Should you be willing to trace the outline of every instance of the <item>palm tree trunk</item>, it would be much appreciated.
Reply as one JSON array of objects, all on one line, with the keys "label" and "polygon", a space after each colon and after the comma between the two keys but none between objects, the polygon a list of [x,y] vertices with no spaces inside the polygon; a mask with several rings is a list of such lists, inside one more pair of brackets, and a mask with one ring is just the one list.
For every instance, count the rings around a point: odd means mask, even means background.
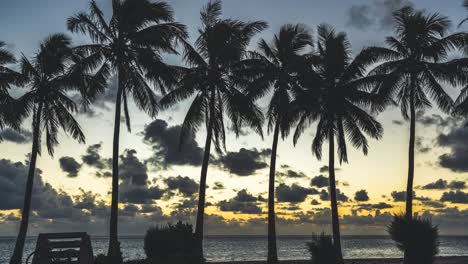
[{"label": "palm tree trunk", "polygon": [[29,218],[31,207],[32,194],[34,182],[34,176],[36,168],[36,164],[37,156],[39,148],[39,140],[40,118],[42,110],[42,104],[39,104],[37,112],[35,114],[33,124],[34,124],[33,131],[33,140],[32,149],[29,166],[28,176],[26,186],[25,195],[20,227],[17,239],[15,245],[14,249],[13,254],[10,260],[10,264],[22,264],[23,251],[28,228]]},{"label": "palm tree trunk", "polygon": [[122,71],[119,67],[118,74],[118,89],[115,107],[114,135],[113,142],[112,170],[112,192],[111,211],[110,222],[109,241],[108,256],[112,263],[119,263],[122,261],[120,257],[120,249],[118,239],[118,215],[119,173],[118,169],[119,157],[119,146],[120,126],[121,106],[121,102],[122,92],[124,88],[123,85],[123,76]]},{"label": "palm tree trunk", "polygon": [[[411,219],[413,215],[412,207],[413,193],[414,169],[414,159],[415,137],[416,116],[415,107],[415,89],[416,81],[414,76],[411,76],[411,80],[410,103],[410,134],[408,154],[408,176],[407,180],[406,201],[406,212],[405,216],[407,219]],[[407,264],[407,252],[405,248],[404,255],[404,263]]]},{"label": "palm tree trunk", "polygon": [[332,214],[332,225],[333,239],[334,245],[337,251],[337,257],[340,264],[343,263],[343,258],[342,253],[340,233],[339,220],[337,201],[336,188],[335,172],[334,163],[334,134],[332,130],[329,134],[329,177],[330,191],[330,195]]},{"label": "palm tree trunk", "polygon": [[412,75],[411,85],[410,100],[410,134],[408,154],[408,176],[407,180],[406,201],[406,217],[411,218],[413,214],[412,211],[413,189],[414,173],[414,159],[415,137],[415,125],[416,120],[415,105],[414,96],[415,98],[415,81]]},{"label": "palm tree trunk", "polygon": [[209,120],[207,130],[207,135],[205,145],[204,155],[202,163],[199,192],[197,213],[195,235],[196,243],[197,249],[196,247],[197,260],[203,263],[203,236],[204,214],[205,204],[206,182],[208,167],[210,156],[210,152],[212,140],[213,128],[215,116],[214,118],[215,89],[213,87],[211,93],[210,109]]},{"label": "palm tree trunk", "polygon": [[276,163],[277,149],[279,133],[279,126],[280,122],[278,120],[275,126],[273,142],[271,156],[270,168],[269,181],[268,206],[268,252],[267,263],[272,264],[278,263],[277,249],[276,238],[275,215],[275,171]]}]

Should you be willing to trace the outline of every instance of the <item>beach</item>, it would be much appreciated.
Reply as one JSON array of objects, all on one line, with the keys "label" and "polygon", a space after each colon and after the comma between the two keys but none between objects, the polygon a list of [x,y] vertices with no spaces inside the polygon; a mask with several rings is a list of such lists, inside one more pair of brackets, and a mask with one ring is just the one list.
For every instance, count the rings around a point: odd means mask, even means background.
[{"label": "beach", "polygon": [[[403,262],[401,258],[392,258],[388,259],[376,258],[369,259],[349,259],[345,260],[345,264],[402,264]],[[468,256],[458,257],[438,257],[435,262],[435,264],[468,264]],[[237,262],[207,262],[213,264],[264,264],[267,262],[257,261],[241,261]],[[280,264],[309,264],[311,260],[287,260],[285,261],[280,261]]]}]

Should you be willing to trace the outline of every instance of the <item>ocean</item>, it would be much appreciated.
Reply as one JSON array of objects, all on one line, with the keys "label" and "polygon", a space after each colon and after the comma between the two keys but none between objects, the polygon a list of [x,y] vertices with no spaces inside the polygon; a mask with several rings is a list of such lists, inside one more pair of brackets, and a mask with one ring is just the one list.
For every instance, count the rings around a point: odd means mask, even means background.
[{"label": "ocean", "polygon": [[[232,261],[255,260],[266,260],[267,246],[266,237],[260,236],[212,236],[205,238],[204,248],[207,261]],[[398,251],[393,242],[388,236],[344,236],[342,240],[344,254],[344,258],[391,258],[402,257],[402,254]],[[278,252],[279,258],[283,260],[302,259],[309,259],[310,257],[305,244],[311,239],[307,236],[283,236],[278,238]],[[440,239],[440,251],[439,256],[468,256],[468,236],[442,236]],[[122,251],[126,260],[131,259],[144,258],[143,241],[143,236],[126,236],[120,238]],[[14,247],[15,237],[0,237],[0,263],[7,263]],[[107,252],[107,237],[92,237],[92,244],[95,255]],[[36,240],[33,236],[27,239],[25,247],[25,257],[34,250]]]}]

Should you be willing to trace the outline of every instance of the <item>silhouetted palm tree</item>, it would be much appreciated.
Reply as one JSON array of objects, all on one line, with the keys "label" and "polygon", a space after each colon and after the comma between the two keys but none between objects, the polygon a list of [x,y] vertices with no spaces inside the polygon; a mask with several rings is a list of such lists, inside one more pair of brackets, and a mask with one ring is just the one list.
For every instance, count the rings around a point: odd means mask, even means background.
[{"label": "silhouetted palm tree", "polygon": [[[331,26],[321,24],[318,28],[317,54],[311,55],[310,59],[315,72],[311,72],[303,94],[296,95],[296,99],[293,103],[295,107],[295,114],[298,119],[298,125],[294,135],[294,145],[308,124],[318,120],[315,136],[312,143],[312,153],[320,160],[322,156],[322,145],[327,139],[329,147],[329,162],[328,167],[329,177],[332,220],[333,242],[337,249],[338,259],[343,262],[341,247],[335,176],[335,138],[337,147],[337,152],[340,162],[348,162],[346,137],[350,140],[353,146],[361,149],[366,156],[368,149],[368,143],[365,134],[376,139],[381,138],[383,131],[382,127],[368,112],[376,101],[374,95],[369,91],[378,84],[381,76],[365,77],[365,71],[364,54],[358,54],[354,60],[351,57],[351,46],[344,32],[337,33]],[[376,104],[375,109],[381,109]]]},{"label": "silhouetted palm tree", "polygon": [[80,32],[86,34],[92,39],[93,43],[75,48],[88,56],[87,67],[98,68],[98,72],[117,73],[118,79],[118,84],[115,113],[112,165],[112,193],[109,249],[108,254],[114,262],[120,261],[114,258],[119,256],[117,220],[118,214],[118,189],[119,185],[118,168],[121,105],[123,104],[127,128],[130,132],[130,120],[128,110],[127,98],[131,95],[138,107],[153,117],[157,114],[158,108],[157,97],[152,88],[148,85],[147,80],[153,81],[164,94],[165,86],[175,81],[173,69],[163,62],[160,53],[176,53],[175,46],[177,40],[186,38],[187,34],[184,25],[174,22],[173,12],[168,4],[164,2],[152,2],[148,0],[112,0],[112,16],[108,22],[94,0],[90,2],[89,13],[80,13],[68,19],[68,28],[73,32]]},{"label": "silhouetted palm tree", "polygon": [[[8,91],[12,85],[19,85],[21,81],[21,77],[20,74],[7,67],[7,64],[12,64],[16,62],[14,55],[10,51],[5,48],[5,42],[0,41],[0,131],[6,127],[11,127],[15,129],[19,129],[20,122],[25,113],[15,102],[17,101],[10,97]],[[0,141],[3,139],[0,135]]]},{"label": "silhouetted palm tree", "polygon": [[462,48],[467,44],[468,34],[464,33],[457,33],[446,36],[450,23],[448,18],[436,13],[430,14],[407,7],[395,12],[394,17],[396,24],[395,37],[387,37],[386,42],[389,47],[371,47],[365,50],[372,62],[383,62],[368,74],[373,75],[387,74],[384,83],[375,90],[381,99],[389,102],[393,101],[399,104],[404,118],[410,121],[410,134],[408,155],[408,172],[406,196],[406,217],[413,217],[412,205],[413,195],[414,165],[414,154],[416,127],[416,112],[432,106],[432,100],[443,112],[450,113],[453,109],[453,100],[443,89],[441,83],[446,83],[456,86],[466,82],[466,76],[461,67],[463,60],[446,61],[449,52],[457,48]]},{"label": "silhouetted palm tree", "polygon": [[304,51],[313,44],[312,37],[310,33],[304,25],[298,24],[295,25],[287,24],[282,26],[278,34],[274,36],[271,46],[265,40],[261,39],[258,45],[259,52],[250,52],[250,59],[246,60],[243,65],[239,70],[234,72],[237,77],[246,79],[245,86],[247,89],[246,93],[250,98],[257,99],[272,91],[273,93],[269,104],[267,113],[268,123],[268,132],[273,132],[273,138],[270,167],[268,201],[268,263],[278,263],[276,240],[275,213],[275,172],[278,140],[280,132],[283,139],[288,135],[293,121],[290,117],[290,103],[293,97],[294,90],[301,89],[299,85],[298,74],[308,68],[307,61],[304,55]]},{"label": "silhouetted palm tree", "polygon": [[266,23],[258,21],[247,23],[238,20],[221,18],[222,10],[221,1],[210,1],[201,12],[202,26],[199,30],[199,35],[193,47],[185,42],[185,50],[184,59],[190,68],[180,68],[181,78],[176,88],[165,96],[160,102],[163,107],[167,107],[195,95],[194,99],[183,122],[180,137],[180,143],[183,144],[184,137],[190,132],[196,132],[205,121],[207,134],[201,172],[198,206],[195,235],[197,240],[197,253],[199,258],[203,257],[202,243],[203,239],[203,229],[205,202],[206,180],[212,140],[217,151],[221,153],[225,145],[225,120],[227,116],[232,123],[232,130],[238,135],[242,125],[245,122],[261,134],[261,129],[263,118],[261,111],[255,105],[253,100],[237,89],[232,71],[246,55],[246,49],[252,37],[266,27]]},{"label": "silhouetted palm tree", "polygon": [[57,136],[60,128],[77,140],[81,143],[85,143],[85,138],[78,123],[74,118],[73,113],[77,111],[77,106],[67,93],[73,90],[82,90],[81,86],[86,78],[82,78],[85,74],[78,75],[82,79],[77,79],[75,69],[69,67],[76,59],[72,51],[70,38],[62,34],[53,34],[42,42],[39,50],[31,60],[23,56],[20,61],[21,71],[24,85],[30,90],[23,96],[22,100],[32,112],[32,125],[33,137],[32,150],[30,156],[28,177],[26,184],[25,196],[20,227],[13,254],[9,264],[21,264],[23,249],[28,227],[29,216],[31,208],[31,202],[37,155],[41,153],[41,142],[42,134],[45,133],[45,142],[49,154],[53,155],[55,146],[59,144]]}]

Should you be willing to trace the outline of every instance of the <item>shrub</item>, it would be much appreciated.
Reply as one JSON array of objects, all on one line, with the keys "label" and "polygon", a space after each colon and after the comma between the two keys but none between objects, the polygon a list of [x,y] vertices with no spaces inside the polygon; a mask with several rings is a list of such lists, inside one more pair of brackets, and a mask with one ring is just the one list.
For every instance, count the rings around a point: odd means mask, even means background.
[{"label": "shrub", "polygon": [[391,237],[396,243],[398,249],[405,253],[405,263],[410,264],[430,264],[434,263],[435,257],[438,253],[439,241],[438,227],[433,225],[429,219],[423,219],[419,217],[412,218],[408,218],[402,215],[395,215],[388,227],[388,231]]},{"label": "shrub", "polygon": [[195,248],[195,237],[194,237],[192,225],[187,223],[182,223],[180,220],[176,225],[169,224],[162,226],[156,226],[147,230],[144,241],[144,249],[148,258],[153,260],[176,259],[180,258],[189,261],[194,256]]},{"label": "shrub", "polygon": [[323,233],[319,235],[312,235],[312,241],[307,243],[307,246],[310,253],[311,254],[312,264],[339,264],[337,250],[333,243],[332,237]]}]

